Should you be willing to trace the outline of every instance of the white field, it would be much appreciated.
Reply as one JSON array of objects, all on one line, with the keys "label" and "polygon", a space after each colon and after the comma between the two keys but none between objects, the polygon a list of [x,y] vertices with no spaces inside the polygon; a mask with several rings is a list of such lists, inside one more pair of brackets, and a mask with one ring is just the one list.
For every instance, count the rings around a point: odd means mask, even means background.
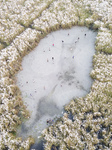
[{"label": "white field", "polygon": [[30,119],[22,123],[21,127],[18,130],[18,135],[24,138],[28,137],[30,135],[37,139],[40,135],[41,131],[48,126],[46,122],[48,119],[52,119],[57,116],[62,116],[63,106],[67,104],[72,98],[81,97],[85,96],[90,90],[92,84],[92,80],[89,75],[92,69],[92,59],[95,52],[94,44],[97,33],[92,31],[85,27],[72,27],[71,29],[63,30],[56,31],[51,33],[41,40],[39,44],[31,53],[24,57],[22,64],[23,70],[17,74],[17,84],[21,90],[23,100],[29,110],[31,115]]}]

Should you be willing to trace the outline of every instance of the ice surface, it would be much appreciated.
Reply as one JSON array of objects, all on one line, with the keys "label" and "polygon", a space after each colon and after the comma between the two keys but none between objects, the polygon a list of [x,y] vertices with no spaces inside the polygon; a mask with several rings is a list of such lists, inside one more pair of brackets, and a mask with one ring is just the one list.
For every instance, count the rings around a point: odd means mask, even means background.
[{"label": "ice surface", "polygon": [[41,131],[48,126],[46,122],[48,119],[52,119],[57,116],[62,114],[63,106],[68,103],[73,98],[85,96],[89,91],[92,84],[92,80],[89,75],[92,69],[92,58],[95,51],[94,47],[95,39],[97,33],[92,31],[85,27],[75,27],[66,30],[62,30],[56,31],[51,33],[41,40],[39,44],[31,53],[24,57],[22,64],[23,70],[17,74],[17,84],[21,90],[23,100],[31,114],[31,118],[28,120],[22,123],[21,127],[18,130],[18,135],[24,138],[30,135],[37,139],[40,135]]}]

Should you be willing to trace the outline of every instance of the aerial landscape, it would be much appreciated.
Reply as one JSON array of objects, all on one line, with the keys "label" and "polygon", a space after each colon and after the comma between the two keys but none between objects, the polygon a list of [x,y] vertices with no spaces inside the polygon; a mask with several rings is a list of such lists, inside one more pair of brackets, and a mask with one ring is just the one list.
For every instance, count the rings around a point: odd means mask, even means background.
[{"label": "aerial landscape", "polygon": [[112,1],[110,0],[0,0],[0,150],[112,150]]}]

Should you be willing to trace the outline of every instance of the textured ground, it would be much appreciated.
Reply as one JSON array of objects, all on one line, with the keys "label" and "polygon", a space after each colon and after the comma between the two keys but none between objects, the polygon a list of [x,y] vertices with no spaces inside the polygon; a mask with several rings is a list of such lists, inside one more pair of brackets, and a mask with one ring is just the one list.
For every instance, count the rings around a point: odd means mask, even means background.
[{"label": "textured ground", "polygon": [[[22,102],[21,94],[20,90],[17,86],[15,76],[18,70],[22,69],[21,64],[22,58],[27,54],[38,44],[41,39],[51,32],[57,30],[61,28],[69,28],[75,25],[84,26],[98,31],[95,46],[97,52],[94,56],[93,61],[93,69],[91,73],[91,76],[94,80],[90,93],[83,98],[77,99],[73,99],[65,108],[66,112],[61,119],[56,122],[56,124],[43,131],[44,145],[44,149],[48,150],[53,149],[65,150],[70,149],[70,150],[81,149],[81,150],[86,149],[90,150],[103,149],[111,149],[112,145],[112,31],[111,33],[112,25],[112,1],[110,0],[66,0],[67,1],[61,0],[17,0],[13,1],[9,0],[5,1],[0,0],[0,149],[2,150],[6,149],[15,150],[27,150],[33,142],[33,138],[30,137],[24,141],[20,138],[16,136],[16,128],[21,122],[24,117],[28,118],[29,114],[26,109]],[[69,117],[72,116],[72,119]]]}]

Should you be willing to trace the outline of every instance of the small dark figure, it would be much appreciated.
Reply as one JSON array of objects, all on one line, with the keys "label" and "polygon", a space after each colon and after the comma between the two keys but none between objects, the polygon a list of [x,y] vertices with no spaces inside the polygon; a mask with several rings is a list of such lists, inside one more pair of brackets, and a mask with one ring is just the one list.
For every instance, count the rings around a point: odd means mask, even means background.
[{"label": "small dark figure", "polygon": [[62,39],[62,44],[64,42]]},{"label": "small dark figure", "polygon": [[53,124],[53,120],[50,119],[46,121],[47,123],[47,124],[51,125],[49,124]]},{"label": "small dark figure", "polygon": [[54,57],[52,57],[52,60],[54,60]]},{"label": "small dark figure", "polygon": [[69,37],[69,32],[68,35]]},{"label": "small dark figure", "polygon": [[29,81],[25,82],[28,83],[28,82]]},{"label": "small dark figure", "polygon": [[49,120],[47,120],[47,125],[49,122]]},{"label": "small dark figure", "polygon": [[79,41],[79,36],[78,39]]},{"label": "small dark figure", "polygon": [[86,37],[86,34],[85,35]]}]

